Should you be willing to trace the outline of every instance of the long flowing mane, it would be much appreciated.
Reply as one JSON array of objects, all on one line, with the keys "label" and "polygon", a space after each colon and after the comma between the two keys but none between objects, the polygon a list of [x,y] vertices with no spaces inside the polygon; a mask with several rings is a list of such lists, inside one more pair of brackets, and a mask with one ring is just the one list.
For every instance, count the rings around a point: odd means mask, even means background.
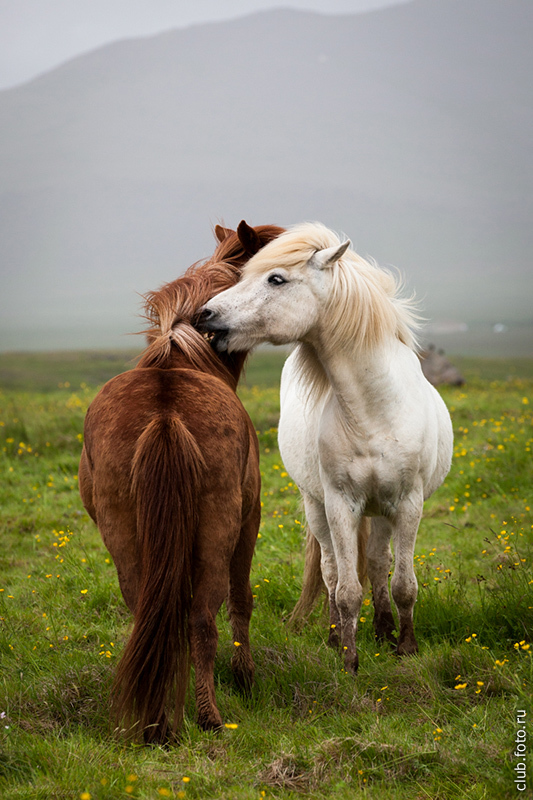
[{"label": "long flowing mane", "polygon": [[[174,364],[173,353],[180,352],[194,368],[222,373],[227,379],[230,375],[237,379],[246,354],[216,354],[203,334],[196,329],[195,322],[199,309],[215,295],[234,285],[240,279],[242,267],[250,255],[237,232],[217,226],[216,235],[220,241],[213,255],[205,261],[194,264],[179,278],[144,296],[144,315],[150,325],[146,333],[148,345],[141,355],[137,367],[171,368]],[[261,245],[269,242],[285,230],[273,225],[261,225],[254,229]]]},{"label": "long flowing mane", "polygon": [[[416,331],[420,325],[414,298],[402,296],[403,285],[399,277],[348,249],[333,267],[330,293],[324,308],[321,323],[328,349],[332,352],[344,350],[354,354],[371,351],[389,339],[396,338],[413,350],[417,349]],[[303,269],[317,251],[342,245],[342,240],[336,233],[320,223],[303,223],[290,228],[257,253],[243,268],[243,278],[261,275],[276,266],[290,271]],[[296,357],[299,373],[307,385],[311,396],[317,399],[329,388],[329,382],[313,348],[301,342],[297,347]]]},{"label": "long flowing mane", "polygon": [[[349,249],[335,265],[331,290],[324,313],[324,324],[327,330],[328,341],[332,348],[373,348],[390,336],[395,336],[412,349],[417,347],[415,332],[419,325],[414,298],[401,297],[402,283],[392,273],[365,259]],[[339,246],[343,242],[336,233],[319,223],[303,223],[289,229],[256,254],[243,269],[243,277],[260,274],[269,270],[274,265],[290,270],[302,269],[318,250]]]}]

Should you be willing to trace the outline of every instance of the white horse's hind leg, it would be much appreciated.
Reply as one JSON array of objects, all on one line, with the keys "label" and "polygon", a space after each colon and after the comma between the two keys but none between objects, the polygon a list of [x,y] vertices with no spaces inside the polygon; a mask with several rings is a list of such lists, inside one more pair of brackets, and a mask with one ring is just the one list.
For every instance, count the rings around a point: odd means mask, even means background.
[{"label": "white horse's hind leg", "polygon": [[396,645],[397,641],[393,633],[396,626],[392,612],[389,591],[389,574],[392,562],[392,556],[390,546],[390,541],[392,534],[392,526],[389,520],[382,517],[373,517],[372,522],[371,533],[367,545],[367,572],[371,583],[374,607],[374,627],[376,638],[380,640],[388,640]]},{"label": "white horse's hind leg", "polygon": [[393,538],[395,557],[395,567],[391,585],[392,595],[399,614],[399,624],[400,630],[397,651],[399,655],[404,655],[416,653],[418,649],[413,626],[413,611],[417,596],[418,586],[414,570],[414,551],[417,532],[422,514],[423,499],[421,491],[418,495],[413,495],[402,503],[393,525]]},{"label": "white horse's hind leg", "polygon": [[340,644],[340,618],[337,608],[335,597],[337,582],[337,567],[328,522],[323,504],[308,495],[303,494],[304,504],[308,526],[319,543],[321,550],[321,566],[322,576],[328,593],[330,626],[328,644],[336,649]]}]

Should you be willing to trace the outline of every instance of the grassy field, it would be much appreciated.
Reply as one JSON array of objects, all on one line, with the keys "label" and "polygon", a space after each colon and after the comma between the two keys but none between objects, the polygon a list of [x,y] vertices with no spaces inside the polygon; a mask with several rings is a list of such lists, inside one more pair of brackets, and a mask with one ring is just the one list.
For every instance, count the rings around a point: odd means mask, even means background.
[{"label": "grassy field", "polygon": [[[0,555],[0,798],[27,800],[165,797],[246,799],[267,797],[368,798],[376,800],[530,797],[533,780],[531,721],[533,610],[532,527],[533,361],[460,361],[466,386],[441,390],[453,417],[456,440],[452,470],[444,486],[427,502],[415,557],[420,590],[414,618],[421,653],[402,660],[373,640],[370,596],[366,597],[360,624],[360,668],[356,679],[343,673],[341,659],[325,645],[327,621],[319,607],[301,633],[291,632],[284,620],[296,601],[301,587],[303,524],[297,492],[281,463],[276,441],[280,352],[267,350],[253,358],[240,393],[260,436],[264,513],[251,577],[256,603],[251,629],[257,681],[251,698],[242,697],[233,685],[229,664],[233,646],[225,613],[221,613],[216,675],[219,708],[230,727],[218,735],[201,733],[194,723],[194,702],[190,696],[181,746],[171,748],[130,746],[114,739],[108,719],[108,697],[113,671],[132,624],[119,592],[115,571],[96,529],[83,510],[76,486],[84,414],[99,384],[130,365],[133,354],[0,355],[1,550]],[[528,790],[518,791],[519,766],[526,723]]]}]

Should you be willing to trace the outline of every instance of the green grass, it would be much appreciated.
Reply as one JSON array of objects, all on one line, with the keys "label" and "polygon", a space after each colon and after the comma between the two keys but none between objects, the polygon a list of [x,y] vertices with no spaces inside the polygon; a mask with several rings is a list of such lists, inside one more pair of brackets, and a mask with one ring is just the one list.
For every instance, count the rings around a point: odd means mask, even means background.
[{"label": "green grass", "polygon": [[37,353],[0,353],[0,386],[11,389],[50,392],[62,388],[78,387],[82,384],[90,383],[94,387],[104,383],[116,375],[134,366],[135,358],[140,352],[140,348],[121,351],[61,351],[47,354]]},{"label": "green grass", "polygon": [[[453,416],[456,440],[452,469],[444,486],[428,501],[417,544],[415,564],[420,587],[415,622],[421,653],[401,661],[373,640],[370,597],[365,598],[359,635],[360,669],[355,679],[343,673],[341,659],[325,645],[327,621],[318,607],[300,635],[291,631],[284,621],[299,595],[303,562],[303,527],[298,494],[280,459],[276,441],[280,352],[266,351],[252,358],[240,394],[260,434],[263,516],[251,577],[256,603],[251,630],[257,681],[251,698],[242,697],[234,687],[229,664],[233,647],[225,613],[219,614],[220,640],[216,666],[217,698],[224,719],[239,726],[217,735],[201,733],[194,723],[194,702],[189,696],[182,746],[172,748],[127,746],[113,737],[108,718],[108,697],[114,669],[132,624],[119,591],[114,567],[79,499],[76,480],[84,413],[99,384],[126,366],[132,354],[13,356],[9,375],[6,356],[0,356],[4,390],[0,398],[1,535],[0,568],[0,725],[0,797],[10,799],[161,797],[259,799],[263,797],[372,798],[378,800],[424,798],[510,798],[516,796],[513,752],[518,728],[515,712],[525,709],[531,721],[533,601],[531,478],[533,383],[532,363],[469,362],[461,365],[468,383],[460,389],[441,390]],[[533,763],[529,756],[528,767],[531,786]]]}]

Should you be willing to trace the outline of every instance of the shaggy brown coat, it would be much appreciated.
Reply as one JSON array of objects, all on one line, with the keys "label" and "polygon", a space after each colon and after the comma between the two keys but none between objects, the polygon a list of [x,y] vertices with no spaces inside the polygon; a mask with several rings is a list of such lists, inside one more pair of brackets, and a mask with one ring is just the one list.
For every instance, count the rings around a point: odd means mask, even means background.
[{"label": "shaggy brown coat", "polygon": [[[205,338],[194,328],[195,314],[215,294],[235,284],[246,259],[283,230],[272,226],[249,227],[242,222],[237,233],[217,226],[216,233],[220,243],[210,261],[190,268],[185,275],[146,297],[147,316],[152,324],[148,334],[148,346],[135,368],[112,379],[101,390],[87,412],[79,473],[80,493],[86,509],[96,523],[115,564],[123,597],[134,616],[134,627],[119,664],[114,681],[113,702],[116,721],[132,735],[142,734],[147,742],[160,742],[174,735],[182,719],[191,658],[195,668],[198,723],[204,729],[217,729],[223,724],[215,699],[213,671],[218,635],[215,619],[221,605],[226,598],[235,642],[239,642],[231,663],[237,682],[246,688],[252,684],[254,672],[248,631],[252,608],[249,572],[260,519],[260,479],[257,440],[253,425],[234,391],[247,353],[218,356]],[[166,714],[172,697],[174,709],[172,723]]]}]

